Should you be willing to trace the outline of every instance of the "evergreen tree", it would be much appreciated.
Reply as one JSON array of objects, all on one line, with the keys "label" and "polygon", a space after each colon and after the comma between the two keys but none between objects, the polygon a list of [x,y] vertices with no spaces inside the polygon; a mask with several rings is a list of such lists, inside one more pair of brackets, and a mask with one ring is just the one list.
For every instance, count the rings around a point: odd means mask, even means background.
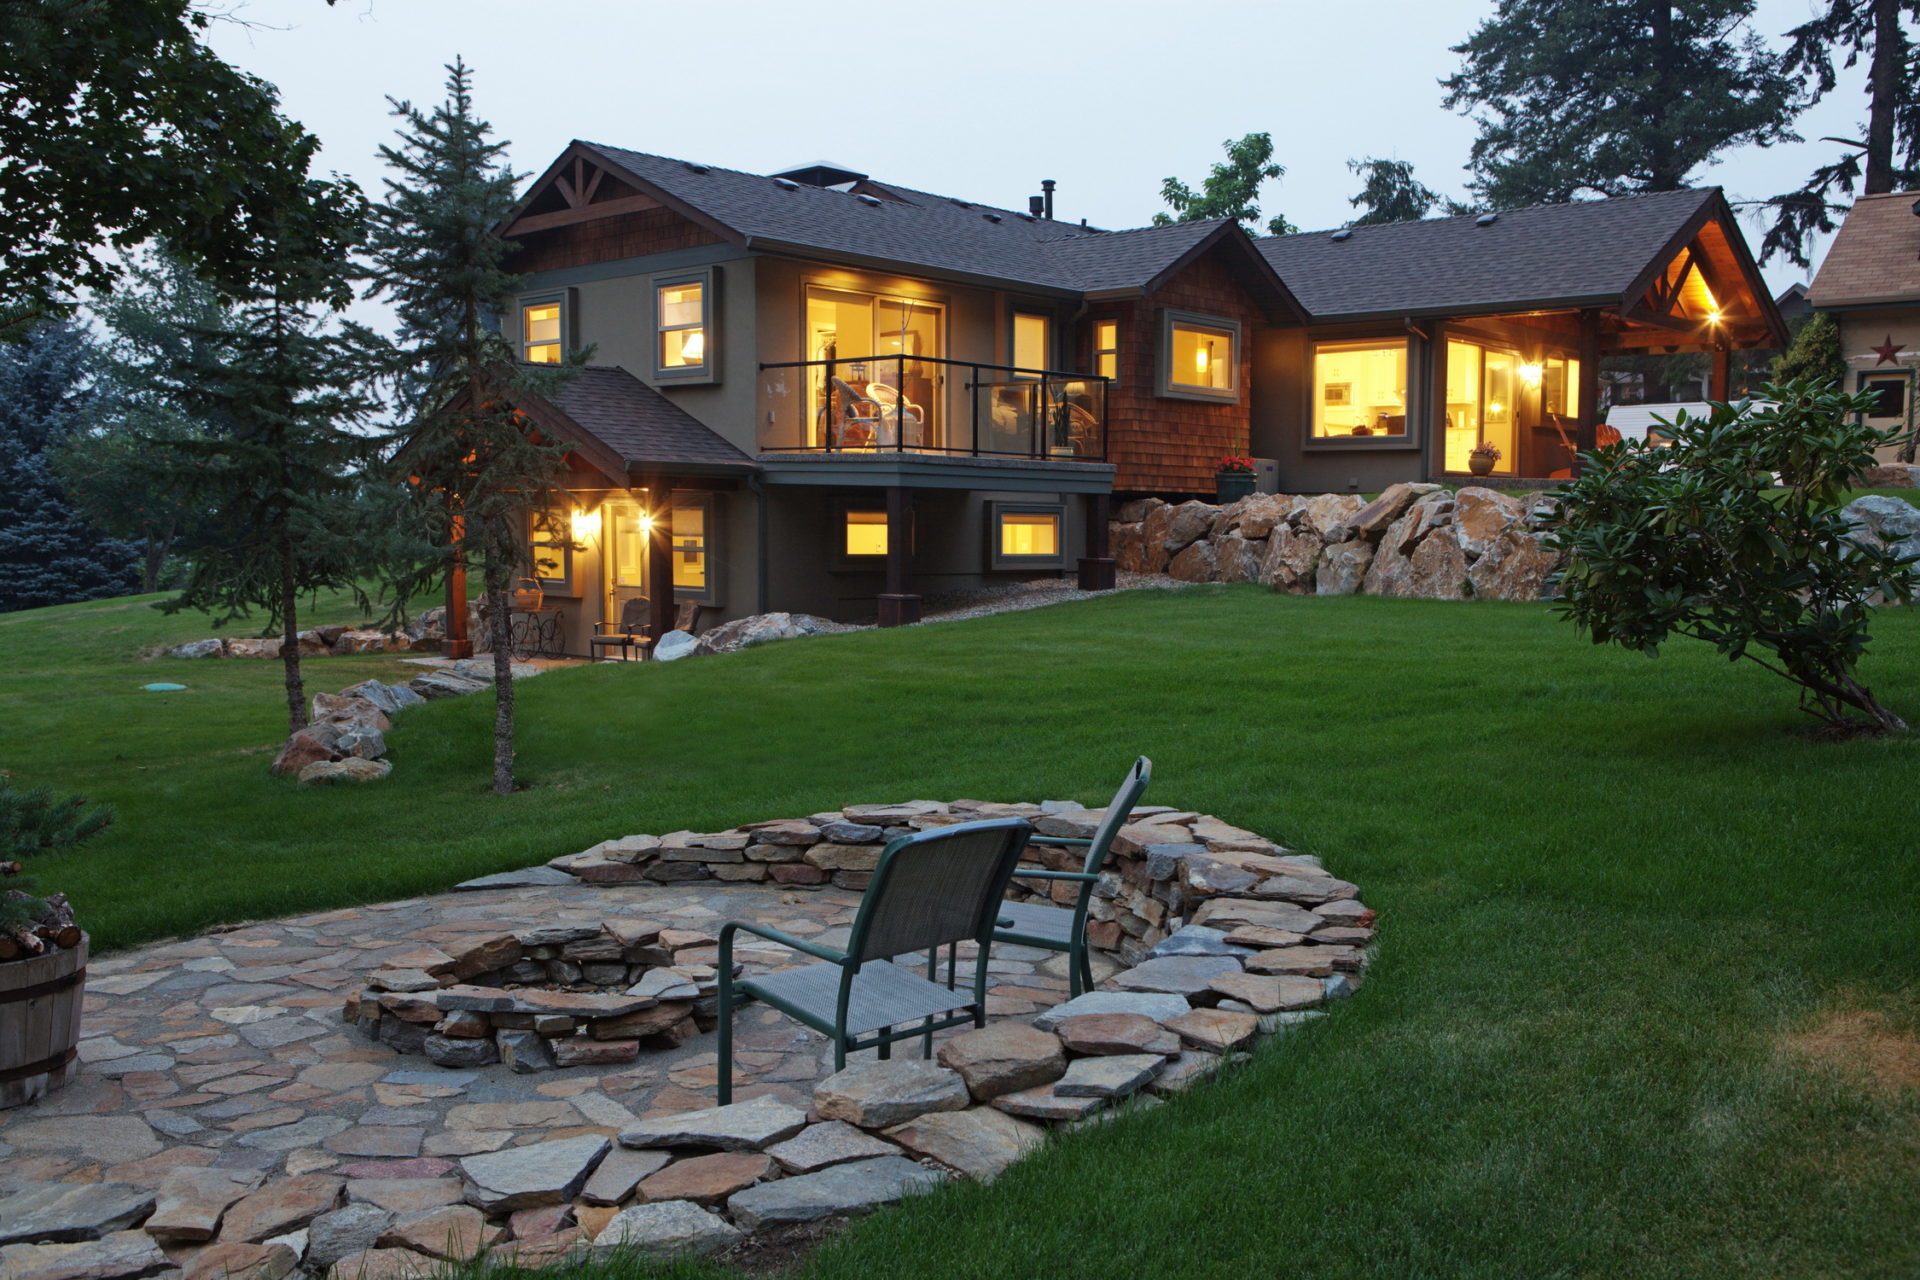
[{"label": "evergreen tree", "polygon": [[458,58],[447,70],[446,99],[430,112],[390,99],[402,126],[398,145],[381,148],[390,170],[369,241],[374,295],[391,299],[399,324],[386,369],[412,419],[399,468],[409,480],[411,545],[391,578],[397,609],[445,580],[457,566],[476,563],[481,571],[495,672],[494,791],[503,795],[512,791],[514,764],[514,692],[512,679],[509,590],[530,562],[526,536],[530,515],[564,506],[562,444],[537,438],[512,403],[517,393],[551,393],[568,372],[525,365],[499,325],[523,279],[505,269],[511,247],[492,233],[513,207],[517,177],[504,162],[505,143],[492,140],[492,127],[474,113],[470,69]]},{"label": "evergreen tree", "polygon": [[172,386],[177,369],[210,364],[209,333],[232,330],[235,318],[224,302],[179,259],[162,249],[133,257],[123,266],[124,284],[94,306],[110,337],[99,353],[100,400],[89,430],[72,435],[53,453],[56,468],[69,493],[96,525],[143,547],[142,592],[160,591],[162,572],[177,536],[205,512],[186,491],[143,466],[154,445],[208,439],[206,423],[185,409]]},{"label": "evergreen tree", "polygon": [[[1272,161],[1273,143],[1269,133],[1251,133],[1236,141],[1229,139],[1222,143],[1228,160],[1215,164],[1198,193],[1173,176],[1163,180],[1161,195],[1177,216],[1158,212],[1152,221],[1155,226],[1227,217],[1243,223],[1256,222],[1260,215],[1257,197],[1263,181],[1283,177],[1285,168]],[[1282,215],[1276,215],[1266,223],[1270,235],[1289,235],[1299,230]]]},{"label": "evergreen tree", "polygon": [[1841,344],[1839,327],[1831,314],[1815,312],[1801,325],[1790,347],[1773,361],[1773,381],[1780,383],[1814,380],[1822,389],[1844,391],[1847,368]]},{"label": "evergreen tree", "polygon": [[26,342],[0,348],[0,612],[126,594],[136,584],[137,549],[97,530],[69,501],[55,474],[49,452],[85,429],[94,399],[87,374],[92,347],[83,332],[63,321],[43,324]]},{"label": "evergreen tree", "polygon": [[1411,162],[1370,157],[1364,160],[1349,160],[1349,171],[1364,178],[1363,190],[1349,199],[1350,206],[1367,210],[1352,223],[1357,226],[1422,220],[1438,205],[1444,204],[1442,195],[1415,179]]},{"label": "evergreen tree", "polygon": [[1837,86],[1836,57],[1849,69],[1867,57],[1869,109],[1864,141],[1824,138],[1847,148],[1837,159],[1816,169],[1799,189],[1767,201],[1775,219],[1762,238],[1762,262],[1781,254],[1802,267],[1810,265],[1809,250],[1816,233],[1832,232],[1858,184],[1864,194],[1883,194],[1920,185],[1920,27],[1920,0],[1829,0],[1825,12],[1789,32],[1785,69],[1813,80],[1810,106]]},{"label": "evergreen tree", "polygon": [[1488,206],[1503,208],[1680,188],[1729,148],[1794,139],[1788,127],[1800,104],[1797,84],[1748,26],[1755,0],[1499,0],[1495,14],[1453,51],[1463,56],[1462,71],[1442,81],[1446,106],[1476,119],[1481,132],[1471,151],[1469,188]]},{"label": "evergreen tree", "polygon": [[171,486],[208,515],[184,533],[177,546],[192,563],[184,590],[161,607],[210,611],[217,626],[263,610],[267,628],[281,632],[290,733],[308,723],[298,644],[300,597],[324,589],[358,589],[368,556],[356,521],[357,471],[380,441],[355,430],[374,406],[358,389],[358,354],[328,322],[327,313],[351,297],[348,256],[365,223],[365,203],[350,183],[309,180],[304,200],[278,212],[258,254],[229,268],[239,283],[230,320],[200,329],[174,360],[167,394],[210,428],[205,438],[150,439],[143,469],[148,483]]}]

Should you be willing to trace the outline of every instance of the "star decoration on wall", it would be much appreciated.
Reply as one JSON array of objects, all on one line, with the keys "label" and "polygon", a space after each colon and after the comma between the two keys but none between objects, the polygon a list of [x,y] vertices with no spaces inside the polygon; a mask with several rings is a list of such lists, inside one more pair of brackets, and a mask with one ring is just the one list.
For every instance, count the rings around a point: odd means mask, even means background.
[{"label": "star decoration on wall", "polygon": [[1889,333],[1880,345],[1868,348],[1877,355],[1876,367],[1881,364],[1897,364],[1896,356],[1907,344],[1893,342]]}]

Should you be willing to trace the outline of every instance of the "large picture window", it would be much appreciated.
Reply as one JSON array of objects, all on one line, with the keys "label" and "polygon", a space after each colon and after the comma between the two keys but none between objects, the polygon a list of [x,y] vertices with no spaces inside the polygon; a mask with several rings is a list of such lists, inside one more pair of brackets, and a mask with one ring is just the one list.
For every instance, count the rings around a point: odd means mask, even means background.
[{"label": "large picture window", "polygon": [[1168,310],[1163,312],[1157,393],[1164,397],[1235,402],[1239,399],[1240,325],[1234,321]]},{"label": "large picture window", "polygon": [[1403,338],[1389,341],[1325,342],[1314,345],[1312,385],[1312,436],[1316,439],[1345,439],[1407,436],[1407,344]]},{"label": "large picture window", "polygon": [[683,381],[710,381],[715,368],[714,293],[713,271],[705,270],[685,275],[655,279],[656,321],[656,375],[661,378]]}]

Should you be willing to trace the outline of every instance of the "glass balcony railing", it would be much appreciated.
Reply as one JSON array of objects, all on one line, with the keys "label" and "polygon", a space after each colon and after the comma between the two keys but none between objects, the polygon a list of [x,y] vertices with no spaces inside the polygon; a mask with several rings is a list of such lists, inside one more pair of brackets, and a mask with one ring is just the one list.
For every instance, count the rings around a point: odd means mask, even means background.
[{"label": "glass balcony railing", "polygon": [[888,356],[761,364],[759,447],[766,452],[878,453],[904,452],[1048,460],[1104,461],[1109,380],[1099,376],[911,356]]}]

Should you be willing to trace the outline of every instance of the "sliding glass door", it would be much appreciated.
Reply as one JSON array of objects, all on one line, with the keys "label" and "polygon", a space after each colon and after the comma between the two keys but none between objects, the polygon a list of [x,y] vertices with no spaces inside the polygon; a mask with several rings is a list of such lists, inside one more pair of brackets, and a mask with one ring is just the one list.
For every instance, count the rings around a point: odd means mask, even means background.
[{"label": "sliding glass door", "polygon": [[1470,471],[1469,454],[1480,445],[1491,445],[1501,452],[1492,474],[1514,476],[1518,463],[1517,406],[1519,359],[1515,352],[1458,341],[1447,342],[1443,465],[1446,472],[1463,473]]},{"label": "sliding glass door", "polygon": [[806,360],[839,362],[811,370],[808,415],[811,447],[847,442],[827,439],[829,389],[836,391],[832,410],[843,417],[878,420],[875,438],[885,441],[897,427],[900,445],[938,447],[944,442],[944,382],[941,367],[931,361],[944,356],[944,310],[940,303],[810,285],[805,292]]}]

